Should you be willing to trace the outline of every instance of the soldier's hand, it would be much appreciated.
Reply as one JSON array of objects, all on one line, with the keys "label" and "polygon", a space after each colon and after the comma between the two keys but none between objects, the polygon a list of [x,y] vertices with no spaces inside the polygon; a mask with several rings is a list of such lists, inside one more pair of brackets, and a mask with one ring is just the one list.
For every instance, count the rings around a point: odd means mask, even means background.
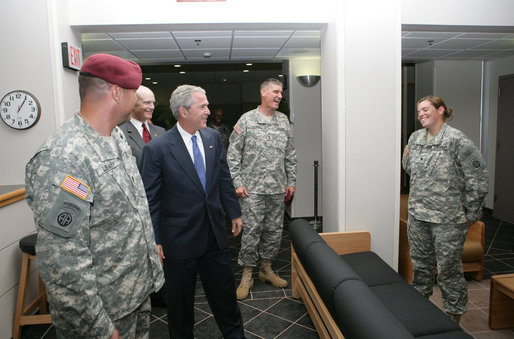
[{"label": "soldier's hand", "polygon": [[112,336],[111,335],[111,339],[120,339],[120,337],[119,333],[117,329],[116,328]]},{"label": "soldier's hand", "polygon": [[165,258],[163,252],[162,245],[158,244],[160,245],[157,245],[157,249],[158,253],[161,263],[162,266],[163,264],[163,259]]},{"label": "soldier's hand", "polygon": [[244,186],[240,186],[235,189],[236,193],[236,194],[239,198],[243,198],[243,199],[248,196],[249,196],[249,194]]},{"label": "soldier's hand", "polygon": [[287,197],[288,193],[292,196],[294,195],[295,191],[295,187],[293,186],[286,186],[286,195]]},{"label": "soldier's hand", "polygon": [[232,219],[232,233],[234,236],[238,236],[240,233],[242,229],[243,222],[241,217],[237,217],[239,218]]}]

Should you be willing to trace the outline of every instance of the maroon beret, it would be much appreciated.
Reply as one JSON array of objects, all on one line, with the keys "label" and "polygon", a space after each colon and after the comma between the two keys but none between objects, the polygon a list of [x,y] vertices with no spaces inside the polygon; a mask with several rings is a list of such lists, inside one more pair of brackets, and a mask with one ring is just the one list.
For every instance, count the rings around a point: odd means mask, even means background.
[{"label": "maroon beret", "polygon": [[126,60],[116,56],[108,54],[95,54],[88,57],[83,64],[80,71],[82,75],[98,77],[108,82],[119,86],[126,89],[138,89],[142,81],[142,72],[140,67],[136,62]]}]

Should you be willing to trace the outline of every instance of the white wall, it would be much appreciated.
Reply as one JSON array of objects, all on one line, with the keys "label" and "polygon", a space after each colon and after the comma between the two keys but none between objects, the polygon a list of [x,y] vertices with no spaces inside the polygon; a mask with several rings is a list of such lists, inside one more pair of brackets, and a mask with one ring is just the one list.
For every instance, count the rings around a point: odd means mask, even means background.
[{"label": "white wall", "polygon": [[[55,0],[9,0],[2,3],[3,7],[0,13],[0,45],[4,47],[0,56],[0,70],[2,77],[0,84],[0,92],[2,96],[10,91],[20,89],[29,91],[39,99],[42,109],[41,118],[36,126],[27,130],[17,131],[0,122],[0,136],[2,167],[0,174],[0,185],[24,184],[25,166],[36,150],[53,131],[69,116],[78,109],[78,86],[75,72],[64,70],[62,66],[60,41],[65,41],[80,46],[79,36],[72,31],[67,23],[67,15],[63,15],[67,10],[66,2]],[[4,315],[0,319],[0,338],[11,338],[12,322],[18,288],[21,254],[18,244],[20,238],[35,231],[32,213],[24,200],[0,208],[0,269],[5,273],[0,280],[0,313]],[[32,274],[32,279],[38,278],[36,274]],[[31,289],[29,296],[35,292]]]},{"label": "white wall", "polygon": [[481,103],[482,95],[481,91],[482,83],[482,65],[481,61],[436,61],[434,68],[434,90],[433,94],[440,96],[444,100],[448,107],[453,109],[453,120],[447,122],[452,126],[462,131],[479,147],[480,145]]},{"label": "white wall", "polygon": [[[288,85],[289,85],[291,117],[294,124],[294,135],[297,154],[297,180],[296,193],[292,205],[292,217],[310,217],[314,216],[314,161],[319,161],[320,166],[322,163],[321,130],[321,82],[310,88],[303,87],[295,77],[296,73],[296,69],[301,68],[302,60],[291,60],[290,65]],[[322,176],[322,172],[320,167],[318,167],[318,216],[322,215],[323,198]],[[318,64],[320,60],[315,60]]]},{"label": "white wall", "polygon": [[402,24],[431,25],[459,25],[482,26],[513,26],[513,22],[514,2],[510,0],[491,0],[487,1],[479,0],[455,0],[451,1],[441,0],[432,0],[428,2],[425,0],[401,0],[402,17],[401,20]]}]

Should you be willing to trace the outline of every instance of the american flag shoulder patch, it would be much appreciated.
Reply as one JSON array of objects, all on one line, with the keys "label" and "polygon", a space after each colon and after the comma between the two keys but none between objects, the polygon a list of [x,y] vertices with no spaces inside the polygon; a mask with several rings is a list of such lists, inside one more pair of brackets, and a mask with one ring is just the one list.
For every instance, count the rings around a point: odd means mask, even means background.
[{"label": "american flag shoulder patch", "polygon": [[61,185],[61,188],[77,196],[82,199],[86,199],[87,196],[90,190],[90,187],[69,175],[67,175]]},{"label": "american flag shoulder patch", "polygon": [[236,124],[233,129],[234,129],[234,130],[239,136],[243,131],[240,126]]}]

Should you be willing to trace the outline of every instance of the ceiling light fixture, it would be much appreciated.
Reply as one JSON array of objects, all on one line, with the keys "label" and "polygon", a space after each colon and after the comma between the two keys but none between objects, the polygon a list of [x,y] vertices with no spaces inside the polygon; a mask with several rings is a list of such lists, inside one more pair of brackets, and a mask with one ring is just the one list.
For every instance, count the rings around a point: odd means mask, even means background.
[{"label": "ceiling light fixture", "polygon": [[319,81],[320,80],[320,76],[318,75],[303,75],[301,76],[297,76],[297,79],[302,86],[307,87],[312,87],[316,85]]},{"label": "ceiling light fixture", "polygon": [[148,81],[152,79],[150,77],[146,77],[146,78],[144,79]]},{"label": "ceiling light fixture", "polygon": [[153,82],[151,83],[155,85],[159,83],[157,81],[153,81]]},{"label": "ceiling light fixture", "polygon": [[185,71],[181,71],[178,73],[182,74],[186,74],[186,72]]},{"label": "ceiling light fixture", "polygon": [[246,63],[246,66],[251,66],[254,64],[252,63]]},{"label": "ceiling light fixture", "polygon": [[246,73],[250,71],[246,69],[242,71]]},{"label": "ceiling light fixture", "polygon": [[176,68],[178,68],[183,67],[179,64],[175,64],[174,67]]}]

